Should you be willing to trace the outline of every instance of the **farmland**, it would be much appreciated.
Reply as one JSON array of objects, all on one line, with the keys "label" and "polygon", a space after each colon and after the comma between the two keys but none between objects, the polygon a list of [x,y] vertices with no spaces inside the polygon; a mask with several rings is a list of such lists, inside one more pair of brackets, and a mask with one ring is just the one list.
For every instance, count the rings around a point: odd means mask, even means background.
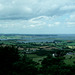
[{"label": "farmland", "polygon": [[[69,69],[70,71],[70,68],[67,69],[68,66],[69,68],[70,66],[72,68],[75,64],[75,40],[73,40],[74,37],[70,37],[73,38],[68,40],[65,39],[65,40],[62,39],[63,37],[60,39],[62,40],[58,40],[58,38],[61,38],[56,36],[58,35],[52,35],[48,36],[50,35],[35,36],[31,35],[33,36],[29,35],[11,35],[7,36],[5,35],[1,35],[0,38],[0,46],[2,50],[2,46],[4,48],[10,48],[8,49],[7,49],[4,51],[11,49],[12,50],[11,48],[17,48],[20,56],[21,57],[19,62],[18,60],[18,65],[19,65],[25,62],[27,62],[27,66],[31,61],[31,66],[32,64],[34,68],[34,64],[33,64],[34,62],[36,66],[35,67],[39,70],[40,70],[41,73],[39,73],[43,75],[43,72],[41,72],[41,70],[44,71],[44,73],[48,72],[52,73],[50,72],[52,69],[55,73],[55,70],[56,68],[58,72],[59,68],[59,63],[60,65],[60,71],[61,73],[64,65],[65,69],[67,74],[67,72]],[[47,67],[50,68],[49,71],[46,69]],[[21,65],[20,67],[22,66],[22,68],[25,68]],[[41,42],[39,41],[40,39],[41,41]],[[23,57],[23,61],[22,59]],[[52,75],[54,75],[53,73]],[[66,74],[64,74],[66,75],[68,75]]]}]

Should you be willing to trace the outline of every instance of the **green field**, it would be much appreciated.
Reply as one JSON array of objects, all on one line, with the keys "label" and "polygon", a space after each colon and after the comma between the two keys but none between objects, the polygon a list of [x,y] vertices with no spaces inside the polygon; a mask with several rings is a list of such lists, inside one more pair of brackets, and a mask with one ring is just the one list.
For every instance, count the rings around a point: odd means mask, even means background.
[{"label": "green field", "polygon": [[41,63],[42,60],[48,56],[39,56],[35,54],[26,54],[27,56],[28,57],[32,59],[34,61],[38,63]]},{"label": "green field", "polygon": [[0,35],[0,39],[21,39],[21,36],[3,36],[5,35],[1,36]]},{"label": "green field", "polygon": [[[75,55],[65,55],[65,58],[64,62],[68,65],[74,65],[74,63],[73,63],[75,60]],[[70,58],[71,57],[73,58]]]},{"label": "green field", "polygon": [[67,43],[68,47],[69,45],[74,46],[75,45],[75,41],[74,43]]},{"label": "green field", "polygon": [[[42,60],[48,56],[39,56],[35,54],[26,54],[27,56],[28,57],[32,59],[34,61],[38,63],[41,63]],[[64,62],[68,65],[74,65],[74,63],[73,63],[75,60],[75,55],[66,55],[64,56],[65,58]],[[71,60],[70,57],[70,56],[72,56]]]}]

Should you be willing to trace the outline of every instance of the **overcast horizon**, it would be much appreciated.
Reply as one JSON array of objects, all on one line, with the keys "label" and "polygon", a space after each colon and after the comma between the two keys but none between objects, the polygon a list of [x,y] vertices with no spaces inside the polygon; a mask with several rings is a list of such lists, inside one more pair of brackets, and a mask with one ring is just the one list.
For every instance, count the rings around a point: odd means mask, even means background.
[{"label": "overcast horizon", "polygon": [[75,1],[73,0],[6,0],[8,1],[4,0],[0,0],[0,33],[9,34],[75,34]]}]

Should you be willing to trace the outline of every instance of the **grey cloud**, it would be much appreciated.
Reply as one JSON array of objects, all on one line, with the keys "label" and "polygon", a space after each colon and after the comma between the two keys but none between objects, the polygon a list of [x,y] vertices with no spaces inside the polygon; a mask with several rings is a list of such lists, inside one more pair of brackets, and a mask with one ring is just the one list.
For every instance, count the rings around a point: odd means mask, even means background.
[{"label": "grey cloud", "polygon": [[[6,1],[7,0],[1,0],[0,3],[0,19],[28,19],[33,18],[39,16],[48,16],[61,15],[66,13],[70,13],[75,11],[75,9],[73,9],[73,5],[71,4],[74,4],[74,0],[61,0],[63,1],[58,0],[52,1],[54,0],[12,0],[14,1],[10,0]],[[69,5],[71,7],[68,8]],[[65,6],[67,5],[67,7]],[[66,10],[65,8],[66,7]]]}]

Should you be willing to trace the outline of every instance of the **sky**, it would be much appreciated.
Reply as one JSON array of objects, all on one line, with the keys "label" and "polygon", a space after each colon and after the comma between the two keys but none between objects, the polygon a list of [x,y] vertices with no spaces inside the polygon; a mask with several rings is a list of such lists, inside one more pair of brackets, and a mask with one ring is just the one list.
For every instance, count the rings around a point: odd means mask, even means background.
[{"label": "sky", "polygon": [[9,34],[75,34],[75,0],[6,0],[8,1],[4,0],[0,0],[0,33]]}]

